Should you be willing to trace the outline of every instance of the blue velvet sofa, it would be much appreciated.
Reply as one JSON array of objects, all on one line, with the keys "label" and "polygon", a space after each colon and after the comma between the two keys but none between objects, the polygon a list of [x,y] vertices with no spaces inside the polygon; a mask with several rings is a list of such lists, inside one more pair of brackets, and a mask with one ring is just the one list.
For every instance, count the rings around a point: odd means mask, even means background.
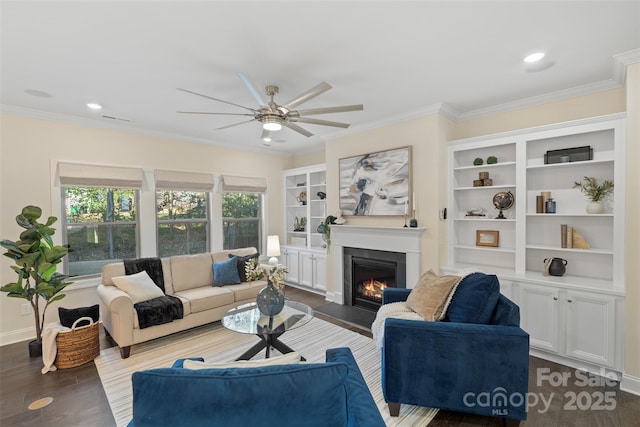
[{"label": "blue velvet sofa", "polygon": [[128,427],[155,427],[164,426],[179,427],[222,426],[226,427],[295,426],[321,427],[338,426],[369,427],[386,426],[349,348],[327,349],[325,363],[306,363],[286,365],[275,365],[253,368],[238,368],[191,370],[182,368],[184,359],[177,360],[171,368],[162,368],[136,372],[132,375],[133,391],[133,418]]},{"label": "blue velvet sofa", "polygon": [[[458,286],[447,310],[447,316],[441,321],[434,322],[387,318],[384,325],[384,336],[382,352],[382,387],[385,400],[393,417],[399,413],[401,403],[504,418],[510,424],[526,419],[526,404],[528,388],[529,335],[519,327],[519,307],[499,293],[499,283],[496,276],[477,273],[463,279]],[[383,304],[406,300],[411,290],[388,288],[383,292]]]}]

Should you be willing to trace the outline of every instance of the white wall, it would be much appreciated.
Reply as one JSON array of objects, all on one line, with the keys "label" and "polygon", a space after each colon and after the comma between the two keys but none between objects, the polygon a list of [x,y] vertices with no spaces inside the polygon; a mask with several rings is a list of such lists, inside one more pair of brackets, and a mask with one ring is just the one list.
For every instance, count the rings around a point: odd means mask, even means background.
[{"label": "white wall", "polygon": [[[140,167],[146,170],[161,169],[265,177],[268,183],[266,234],[282,234],[282,170],[293,167],[293,158],[224,148],[170,139],[31,118],[14,115],[1,115],[0,173],[0,238],[16,240],[21,230],[15,222],[15,217],[26,204],[39,205],[43,210],[43,216],[53,215],[59,217],[62,213],[51,207],[60,205],[60,192],[53,190],[51,165],[58,161]],[[21,316],[20,307],[24,300],[9,298],[3,292],[0,296],[0,345],[30,338],[35,336],[33,316]],[[57,305],[68,307],[90,305],[97,302],[95,288],[70,285],[65,291],[66,298],[58,303],[54,303],[47,313],[47,321],[57,321]],[[15,280],[16,274],[9,268],[11,261],[3,255],[0,262],[0,284],[5,284]],[[55,229],[60,230],[62,225],[57,221]],[[149,248],[149,242],[143,242]]]}]

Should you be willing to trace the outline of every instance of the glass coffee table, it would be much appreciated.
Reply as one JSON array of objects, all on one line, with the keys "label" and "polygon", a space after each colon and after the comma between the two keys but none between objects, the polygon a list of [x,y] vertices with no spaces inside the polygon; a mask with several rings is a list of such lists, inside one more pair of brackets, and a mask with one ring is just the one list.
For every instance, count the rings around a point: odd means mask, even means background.
[{"label": "glass coffee table", "polygon": [[[279,337],[287,331],[303,326],[313,318],[313,312],[312,308],[303,303],[286,300],[282,311],[274,316],[266,316],[260,313],[256,303],[248,303],[232,309],[228,311],[221,321],[224,327],[233,331],[246,334],[256,334],[261,340],[235,360],[248,360],[265,348],[265,357],[269,359],[271,347],[277,349],[280,353],[285,354],[293,351],[290,347],[280,341]],[[302,357],[303,361],[307,359]]]}]

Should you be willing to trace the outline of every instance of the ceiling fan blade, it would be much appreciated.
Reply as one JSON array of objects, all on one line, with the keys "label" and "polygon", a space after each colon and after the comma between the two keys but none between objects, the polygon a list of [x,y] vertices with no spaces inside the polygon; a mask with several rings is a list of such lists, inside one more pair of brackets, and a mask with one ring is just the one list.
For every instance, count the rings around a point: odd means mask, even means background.
[{"label": "ceiling fan blade", "polygon": [[256,91],[255,87],[242,72],[238,72],[236,73],[241,80],[247,88],[257,102],[259,106],[263,107],[267,107],[267,105],[261,97],[257,90]]},{"label": "ceiling fan blade", "polygon": [[241,113],[226,113],[210,112],[206,112],[186,111],[177,111],[177,113],[184,114],[198,114],[219,115],[223,115],[244,116],[254,116],[253,114]]},{"label": "ceiling fan blade", "polygon": [[302,93],[285,104],[284,105],[285,109],[291,110],[297,106],[331,89],[333,87],[326,82],[322,82],[307,91]]},{"label": "ceiling fan blade", "polygon": [[257,111],[251,108],[247,107],[227,101],[222,100],[217,98],[202,94],[186,89],[181,88],[177,88],[177,90],[196,95],[204,98],[231,105],[245,109],[254,113],[257,113]]},{"label": "ceiling fan blade", "polygon": [[296,118],[292,118],[291,121],[297,122],[313,124],[329,126],[344,128],[349,128],[350,124],[332,121],[322,120],[311,118],[301,117]]},{"label": "ceiling fan blade", "polygon": [[252,122],[256,120],[255,118],[250,120],[232,124],[217,128],[214,130],[221,130],[244,124]]},{"label": "ceiling fan blade", "polygon": [[282,125],[299,133],[307,137],[310,137],[314,135],[310,132],[290,122],[283,122]]},{"label": "ceiling fan blade", "polygon": [[304,116],[324,114],[344,112],[357,111],[363,111],[363,104],[358,104],[356,105],[350,105],[331,107],[320,108],[301,110],[297,111],[300,116]]}]

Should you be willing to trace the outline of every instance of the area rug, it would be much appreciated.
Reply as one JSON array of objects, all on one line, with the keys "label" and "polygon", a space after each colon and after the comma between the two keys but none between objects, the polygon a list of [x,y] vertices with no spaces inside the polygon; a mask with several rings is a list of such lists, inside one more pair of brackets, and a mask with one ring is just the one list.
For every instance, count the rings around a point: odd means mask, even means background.
[{"label": "area rug", "polygon": [[[212,324],[133,346],[129,358],[121,359],[118,347],[103,349],[95,362],[117,426],[126,426],[132,417],[132,395],[131,376],[133,372],[153,368],[170,367],[176,359],[183,357],[204,357],[205,361],[213,362],[234,360],[259,340],[256,336],[237,333],[227,330],[218,321]],[[326,349],[340,347],[349,347],[354,355],[359,367],[385,421],[388,426],[426,426],[436,415],[438,409],[433,409],[402,404],[399,417],[390,417],[382,395],[380,379],[380,355],[371,339],[314,317],[308,324],[284,334],[280,339],[312,363],[324,363]],[[254,358],[264,358],[264,352]]]}]

